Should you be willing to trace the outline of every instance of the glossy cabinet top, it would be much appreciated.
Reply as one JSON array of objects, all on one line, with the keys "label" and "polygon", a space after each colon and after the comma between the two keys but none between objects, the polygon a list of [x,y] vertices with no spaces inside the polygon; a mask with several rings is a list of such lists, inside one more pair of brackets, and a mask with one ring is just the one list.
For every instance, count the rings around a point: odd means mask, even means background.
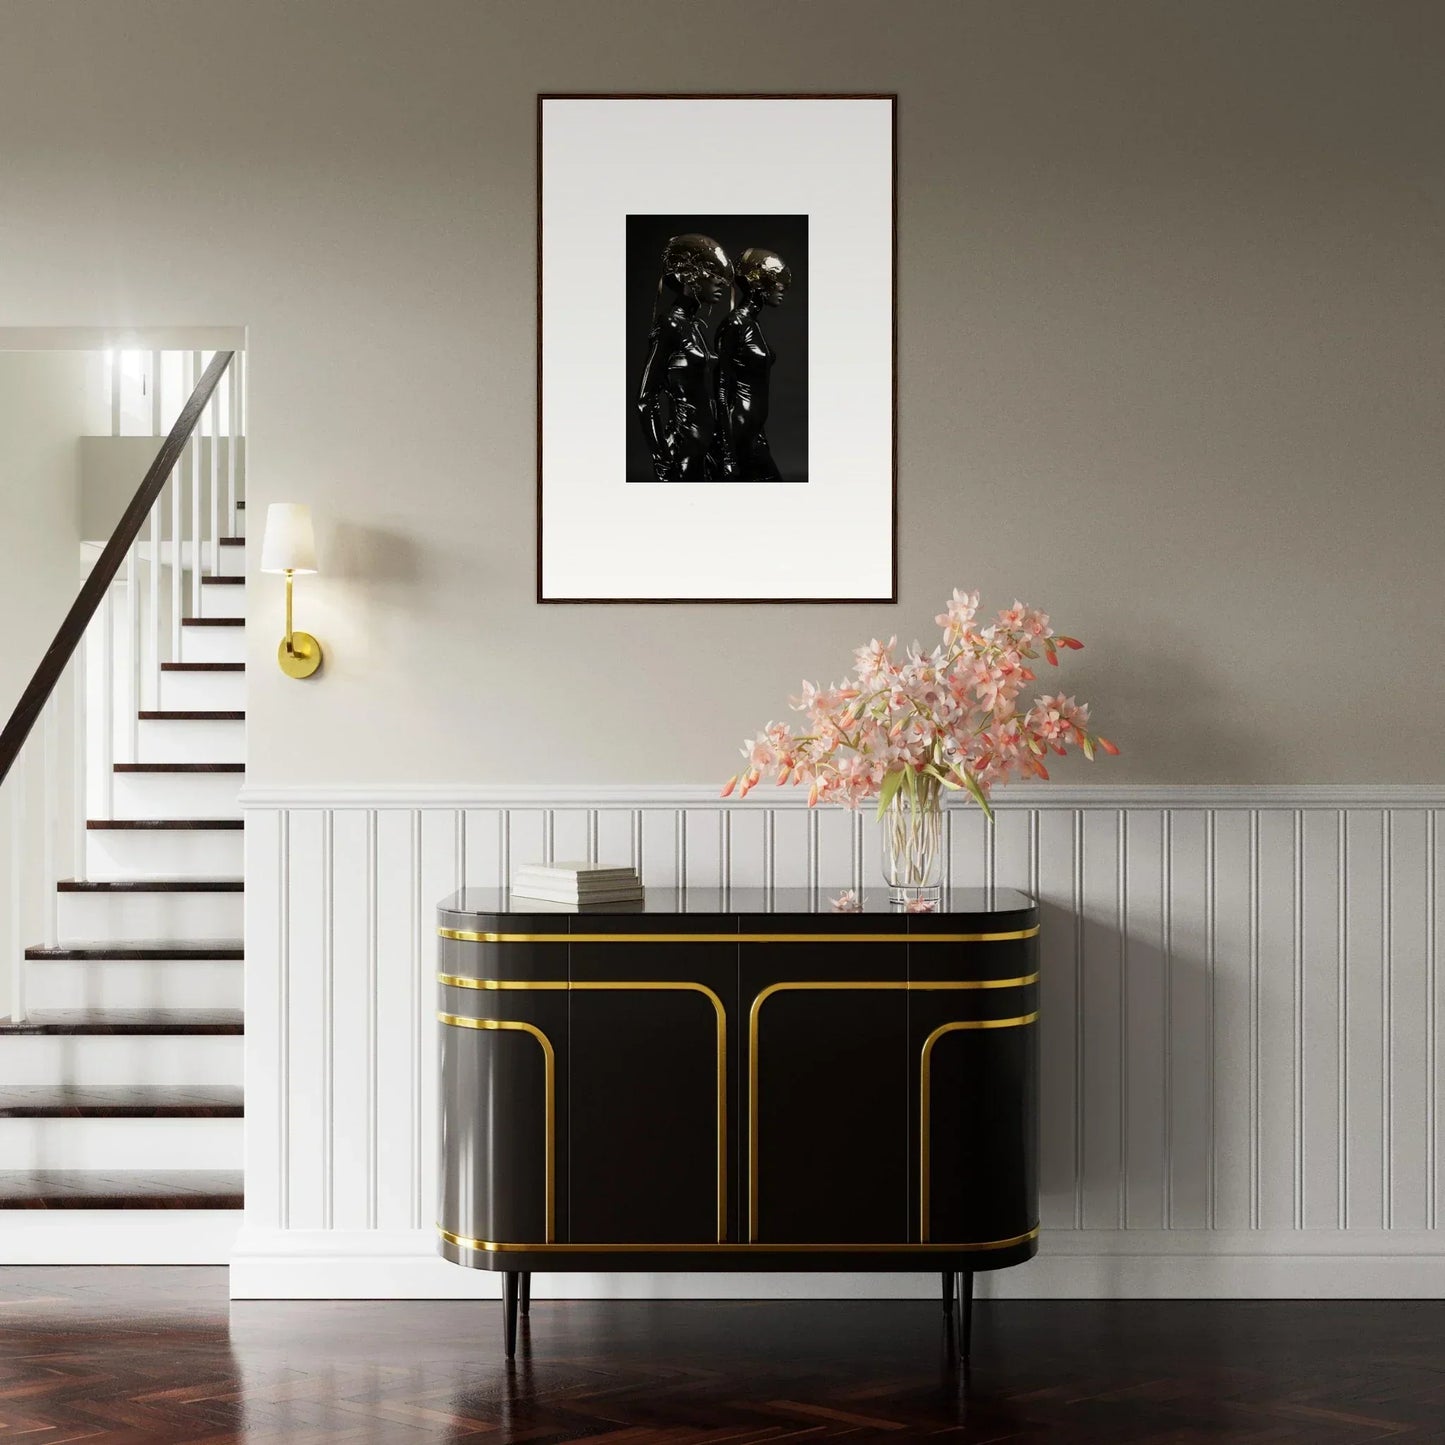
[{"label": "glossy cabinet top", "polygon": [[864,918],[870,931],[927,932],[945,925],[948,929],[1030,927],[1038,921],[1035,899],[1015,890],[947,889],[937,911],[912,914],[891,906],[885,888],[864,891],[859,911],[843,911],[833,907],[834,891],[801,889],[685,889],[648,888],[643,903],[572,907],[513,896],[508,889],[468,888],[453,894],[438,905],[438,923],[442,928],[485,929],[488,921],[505,919],[513,928],[523,917],[539,931],[566,933],[574,928],[570,920],[585,919],[589,928],[616,926],[619,919],[634,928],[677,927],[679,916],[686,916],[689,928],[701,926],[704,918],[726,930],[742,919],[767,917],[778,927],[786,928],[789,920],[806,920],[814,930],[828,920],[828,931],[848,932],[850,923]]}]

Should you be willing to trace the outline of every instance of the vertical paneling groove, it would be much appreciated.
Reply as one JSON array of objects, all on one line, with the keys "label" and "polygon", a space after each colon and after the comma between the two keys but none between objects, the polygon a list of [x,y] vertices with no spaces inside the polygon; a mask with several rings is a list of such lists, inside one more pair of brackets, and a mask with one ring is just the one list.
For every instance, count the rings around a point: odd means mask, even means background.
[{"label": "vertical paneling groove", "polygon": [[[511,864],[511,816],[509,810],[501,809],[499,813],[499,842],[500,872],[498,887],[504,889],[510,886],[512,873]],[[634,847],[634,866],[636,862],[635,845]]]},{"label": "vertical paneling groove", "polygon": [[1163,1096],[1162,1121],[1162,1140],[1163,1184],[1162,1217],[1165,1229],[1172,1228],[1174,1223],[1173,1112],[1173,1091],[1169,1052],[1174,1033],[1172,893],[1173,810],[1165,809],[1162,816],[1160,871],[1161,897],[1161,926],[1163,985],[1161,1002],[1163,1047],[1164,1051],[1161,1077]]},{"label": "vertical paneling groove", "polygon": [[1128,1046],[1129,985],[1128,878],[1128,812],[1120,808],[1117,813],[1116,880],[1116,930],[1118,941],[1118,974],[1119,1062],[1117,1107],[1119,1139],[1117,1228],[1126,1229],[1128,1224],[1129,1162],[1129,1097],[1130,1075]]},{"label": "vertical paneling groove", "polygon": [[684,810],[679,807],[674,816],[674,832],[676,856],[676,874],[679,889],[686,889],[689,885],[687,844],[686,833],[686,815]]},{"label": "vertical paneling groove", "polygon": [[335,813],[328,809],[322,814],[322,829],[320,871],[322,914],[322,1017],[321,1021],[322,1045],[322,1227],[329,1229],[335,1226],[335,1064],[334,953],[335,906],[334,843]]},{"label": "vertical paneling groove", "polygon": [[409,985],[410,1011],[412,1021],[410,1064],[410,1105],[412,1132],[410,1152],[412,1164],[411,1177],[413,1182],[411,1228],[422,1228],[420,1160],[421,1134],[421,1032],[423,1025],[421,1003],[421,934],[422,918],[421,897],[421,811],[413,808],[410,812],[409,858],[410,862],[409,931],[411,942]]},{"label": "vertical paneling groove", "polygon": [[1086,1144],[1085,1119],[1085,989],[1084,910],[1084,812],[1080,809],[1072,814],[1072,914],[1074,937],[1075,1041],[1074,1118],[1073,1122],[1075,1161],[1075,1229],[1083,1229],[1084,1223]]},{"label": "vertical paneling groove", "polygon": [[1249,1144],[1249,1179],[1248,1198],[1249,1228],[1258,1230],[1260,1221],[1260,1045],[1259,1018],[1260,1010],[1259,987],[1259,812],[1252,809],[1249,814],[1248,898],[1249,1084],[1248,1094]]},{"label": "vertical paneling groove", "polygon": [[375,1229],[378,1224],[378,1145],[377,1064],[378,908],[377,815],[375,808],[366,811],[366,909],[367,913],[366,1002],[366,1133],[367,1147],[365,1163],[366,1197],[366,1228]]},{"label": "vertical paneling groove", "polygon": [[1216,880],[1216,811],[1210,808],[1206,816],[1205,873],[1206,900],[1205,904],[1207,995],[1207,1055],[1209,1071],[1207,1105],[1207,1228],[1217,1229],[1218,1167],[1216,1047],[1215,1040],[1217,1009],[1216,976],[1217,951]]},{"label": "vertical paneling groove", "polygon": [[1381,811],[1381,1039],[1382,1061],[1381,1081],[1382,1179],[1382,1228],[1394,1228],[1394,1199],[1392,1165],[1394,1150],[1393,1071],[1394,1024],[1393,1007],[1392,888],[1393,813],[1387,809]]},{"label": "vertical paneling groove", "polygon": [[1428,1229],[1437,1229],[1439,1192],[1436,1095],[1439,1087],[1437,1008],[1438,1004],[1437,963],[1437,836],[1438,814],[1432,810],[1426,814],[1426,1041],[1426,1178],[1427,1182],[1426,1219]]},{"label": "vertical paneling groove", "polygon": [[1305,914],[1304,827],[1303,811],[1296,809],[1293,822],[1293,995],[1294,1017],[1293,1050],[1293,1113],[1294,1127],[1293,1228],[1304,1228],[1304,1206],[1306,1173],[1304,1100],[1306,1078],[1305,1029],[1304,918]]},{"label": "vertical paneling groove", "polygon": [[279,1034],[277,1042],[277,1065],[279,1080],[277,1125],[279,1221],[281,1229],[290,1228],[290,1037],[291,1033],[289,997],[290,983],[290,838],[291,816],[288,810],[280,813],[279,840],[279,883],[280,895],[277,913],[278,998]]},{"label": "vertical paneling groove", "polygon": [[1349,1228],[1348,1168],[1349,1164],[1349,1072],[1348,1049],[1349,1004],[1348,967],[1348,878],[1348,813],[1342,809],[1337,816],[1337,985],[1339,1005],[1337,1028],[1337,1091],[1339,1172],[1337,1194],[1337,1225],[1341,1230]]}]

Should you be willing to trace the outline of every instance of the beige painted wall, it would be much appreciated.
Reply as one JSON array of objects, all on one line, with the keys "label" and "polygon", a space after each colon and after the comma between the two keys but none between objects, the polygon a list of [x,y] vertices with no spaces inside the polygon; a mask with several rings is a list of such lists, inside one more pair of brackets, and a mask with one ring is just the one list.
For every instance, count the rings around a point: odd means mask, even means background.
[{"label": "beige painted wall", "polygon": [[[246,324],[250,341],[254,516],[269,499],[310,500],[320,518],[324,576],[300,584],[297,619],[327,642],[328,670],[313,686],[285,683],[271,663],[282,598],[274,577],[253,588],[251,778],[262,781],[700,780],[727,775],[741,734],[780,712],[799,677],[839,671],[853,643],[875,633],[921,633],[954,583],[1043,604],[1089,644],[1065,676],[1127,752],[1093,780],[1284,782],[1445,780],[1441,749],[1412,740],[1438,709],[1445,489],[1442,5],[1401,0],[1154,3],[673,0],[246,0],[0,0],[0,325]],[[534,94],[538,89],[892,89],[900,93],[900,606],[537,608],[533,558]]]},{"label": "beige painted wall", "polygon": [[5,550],[0,572],[0,616],[8,619],[0,649],[0,723],[7,719],[75,596],[80,583],[80,441],[87,383],[85,354],[77,352],[0,351],[0,543]]}]

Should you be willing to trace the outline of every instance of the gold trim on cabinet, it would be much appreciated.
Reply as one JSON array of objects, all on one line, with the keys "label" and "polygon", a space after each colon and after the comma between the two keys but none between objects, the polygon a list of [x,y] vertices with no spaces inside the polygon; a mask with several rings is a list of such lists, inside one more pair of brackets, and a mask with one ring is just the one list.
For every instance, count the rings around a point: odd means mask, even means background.
[{"label": "gold trim on cabinet", "polygon": [[990,1241],[955,1243],[884,1242],[859,1244],[775,1243],[629,1243],[617,1244],[549,1243],[537,1244],[485,1241],[458,1235],[437,1224],[437,1231],[443,1240],[464,1249],[487,1253],[520,1252],[579,1253],[726,1253],[745,1254],[768,1253],[942,1253],[977,1252],[1015,1247],[1036,1239],[1040,1232],[1040,1225],[1014,1237]]},{"label": "gold trim on cabinet", "polygon": [[438,937],[456,941],[498,944],[552,943],[557,944],[657,943],[661,944],[714,943],[963,943],[1014,941],[1032,938],[1040,933],[1040,924],[1025,930],[978,933],[721,933],[711,932],[683,933],[520,933],[478,932],[438,927]]},{"label": "gold trim on cabinet", "polygon": [[1039,1014],[1034,1012],[1011,1019],[953,1021],[941,1025],[928,1035],[922,1046],[920,1064],[920,1241],[927,1243],[930,1230],[931,1148],[931,1063],[934,1046],[940,1038],[952,1032],[991,1029],[1029,1025],[1037,1021]]},{"label": "gold trim on cabinet", "polygon": [[[713,1006],[716,1022],[716,1229],[719,1242],[725,1240],[727,1229],[727,1040],[726,1011],[722,1000],[710,987],[691,981],[634,980],[620,981],[512,980],[485,979],[439,973],[437,981],[447,986],[490,991],[619,991],[638,990],[689,991],[704,995]],[[447,1015],[448,1021],[457,1021],[457,1016]]]},{"label": "gold trim on cabinet", "polygon": [[485,1031],[513,1031],[526,1033],[535,1038],[542,1048],[544,1060],[544,1100],[545,1240],[551,1243],[555,1233],[555,1185],[554,1170],[555,1148],[555,1056],[552,1044],[545,1033],[534,1024],[513,1020],[475,1019],[438,1011],[436,1017],[439,1022],[450,1026]]},{"label": "gold trim on cabinet", "polygon": [[[1040,974],[1034,973],[1016,978],[954,981],[905,980],[863,981],[784,981],[767,986],[754,997],[749,1015],[748,1220],[748,1240],[755,1240],[758,1232],[758,1176],[757,1163],[758,1141],[758,1029],[761,1005],[775,993],[786,991],[831,990],[880,990],[897,991],[976,990],[1027,986],[1037,982]],[[1039,1015],[1035,1012],[1018,1018],[981,1021],[958,1026],[983,1028],[1016,1026],[1035,1021]],[[925,1060],[932,1040],[925,1047]]]}]

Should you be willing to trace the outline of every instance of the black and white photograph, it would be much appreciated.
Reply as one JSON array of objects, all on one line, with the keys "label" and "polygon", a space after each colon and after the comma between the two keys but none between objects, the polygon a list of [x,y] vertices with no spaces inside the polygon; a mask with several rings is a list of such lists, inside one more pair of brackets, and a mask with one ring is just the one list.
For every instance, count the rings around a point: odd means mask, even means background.
[{"label": "black and white photograph", "polygon": [[792,215],[628,216],[626,276],[630,355],[641,359],[629,380],[628,405],[637,413],[628,435],[627,478],[629,482],[805,483],[808,478],[808,217]]},{"label": "black and white photograph", "polygon": [[538,337],[537,594],[539,602],[835,602],[896,600],[895,271],[896,236],[894,96],[542,95],[538,107]]}]

